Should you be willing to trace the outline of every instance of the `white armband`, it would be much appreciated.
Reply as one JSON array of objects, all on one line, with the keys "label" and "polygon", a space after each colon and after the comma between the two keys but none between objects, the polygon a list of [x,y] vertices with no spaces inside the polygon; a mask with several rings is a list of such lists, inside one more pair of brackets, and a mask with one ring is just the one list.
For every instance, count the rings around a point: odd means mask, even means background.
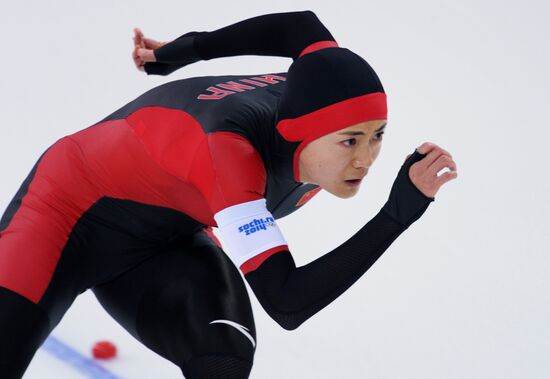
[{"label": "white armband", "polygon": [[235,205],[224,209],[214,215],[222,242],[222,246],[238,268],[245,262],[257,255],[271,248],[278,246],[287,244],[271,213],[267,210],[265,198]]}]

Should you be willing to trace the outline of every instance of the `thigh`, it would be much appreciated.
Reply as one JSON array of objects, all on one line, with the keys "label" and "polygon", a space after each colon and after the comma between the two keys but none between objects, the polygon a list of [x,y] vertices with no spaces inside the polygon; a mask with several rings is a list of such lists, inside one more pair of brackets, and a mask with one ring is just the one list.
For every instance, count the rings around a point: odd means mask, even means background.
[{"label": "thigh", "polygon": [[22,184],[0,219],[0,378],[18,377],[25,369],[37,349],[51,331],[59,322],[78,294],[98,283],[105,282],[138,264],[152,253],[149,246],[158,246],[181,232],[175,228],[162,228],[166,225],[183,225],[186,230],[194,225],[187,216],[173,210],[104,196],[92,185],[77,145],[68,138],[62,138],[47,149],[38,160]]},{"label": "thigh", "polygon": [[41,307],[48,315],[52,329],[57,324],[76,296],[84,289],[80,284],[83,250],[86,244],[86,237],[82,235],[82,216],[98,199],[99,195],[85,175],[86,169],[77,145],[70,138],[64,137],[52,144],[41,156],[22,184],[5,211],[0,222],[0,286],[18,294]]},{"label": "thigh", "polygon": [[36,350],[59,321],[79,292],[76,284],[78,276],[74,271],[76,267],[74,240],[71,244],[73,227],[80,213],[81,200],[86,201],[87,190],[79,189],[79,197],[72,198],[66,190],[75,187],[70,169],[76,169],[70,159],[75,147],[66,139],[61,139],[48,148],[37,161],[4,212],[0,221],[0,377],[11,378],[21,377]]},{"label": "thigh", "polygon": [[97,298],[107,311],[136,338],[151,349],[179,366],[190,377],[200,377],[210,370],[228,370],[224,377],[246,378],[251,367],[256,346],[256,333],[250,300],[243,279],[238,270],[217,244],[207,234],[204,229],[184,239],[176,242],[110,282],[92,288]]}]

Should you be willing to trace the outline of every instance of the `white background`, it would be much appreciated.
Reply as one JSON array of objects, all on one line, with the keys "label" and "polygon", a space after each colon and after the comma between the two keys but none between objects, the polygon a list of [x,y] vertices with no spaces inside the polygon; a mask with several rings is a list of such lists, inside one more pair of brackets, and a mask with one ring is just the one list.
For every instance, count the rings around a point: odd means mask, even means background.
[{"label": "white background", "polygon": [[[356,196],[343,201],[323,191],[300,211],[278,221],[299,266],[307,263],[341,244],[376,214],[387,198],[392,183],[405,157],[424,141],[433,141],[451,152],[458,166],[459,178],[444,185],[423,217],[408,229],[357,283],[330,305],[293,332],[285,331],[268,317],[252,294],[258,339],[252,378],[359,378],[379,379],[414,378],[550,378],[550,331],[548,221],[550,183],[548,179],[550,54],[548,46],[550,6],[547,1],[443,1],[293,1],[270,2],[100,1],[3,2],[0,18],[0,207],[3,211],[44,149],[58,139],[93,124],[147,90],[166,81],[202,75],[251,74],[286,71],[291,62],[290,58],[250,56],[225,58],[196,63],[165,77],[147,76],[134,68],[131,58],[133,26],[141,27],[146,36],[166,41],[189,31],[210,31],[260,14],[309,9],[315,12],[340,44],[363,56],[379,74],[388,95],[389,121],[381,154]],[[181,378],[178,368],[137,343],[104,312],[90,292],[80,296],[53,334],[87,355],[94,340],[109,338],[119,345],[120,358],[105,365],[123,378]],[[24,378],[77,378],[79,374],[40,350]]]}]

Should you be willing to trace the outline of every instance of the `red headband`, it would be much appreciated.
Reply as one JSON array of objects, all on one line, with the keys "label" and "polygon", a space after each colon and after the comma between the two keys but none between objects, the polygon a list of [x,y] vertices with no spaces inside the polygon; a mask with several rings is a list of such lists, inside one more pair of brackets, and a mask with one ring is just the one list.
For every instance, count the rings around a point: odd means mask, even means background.
[{"label": "red headband", "polygon": [[344,100],[293,119],[284,119],[277,123],[277,129],[282,136],[289,141],[297,141],[312,140],[341,129],[363,122],[373,120],[383,120],[387,119],[387,109],[386,94],[382,92],[377,92]]}]

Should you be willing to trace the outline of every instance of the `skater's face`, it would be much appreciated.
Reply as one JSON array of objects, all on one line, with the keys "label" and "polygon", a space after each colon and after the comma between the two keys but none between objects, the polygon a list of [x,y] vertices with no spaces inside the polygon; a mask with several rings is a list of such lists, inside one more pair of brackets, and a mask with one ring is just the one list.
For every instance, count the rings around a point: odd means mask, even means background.
[{"label": "skater's face", "polygon": [[386,125],[386,120],[373,120],[354,125],[323,136],[309,143],[301,152],[299,158],[299,173],[301,182],[316,184],[325,190],[340,198],[348,198],[354,196],[358,191],[362,179],[367,173],[379,154],[382,143],[382,138]]}]

